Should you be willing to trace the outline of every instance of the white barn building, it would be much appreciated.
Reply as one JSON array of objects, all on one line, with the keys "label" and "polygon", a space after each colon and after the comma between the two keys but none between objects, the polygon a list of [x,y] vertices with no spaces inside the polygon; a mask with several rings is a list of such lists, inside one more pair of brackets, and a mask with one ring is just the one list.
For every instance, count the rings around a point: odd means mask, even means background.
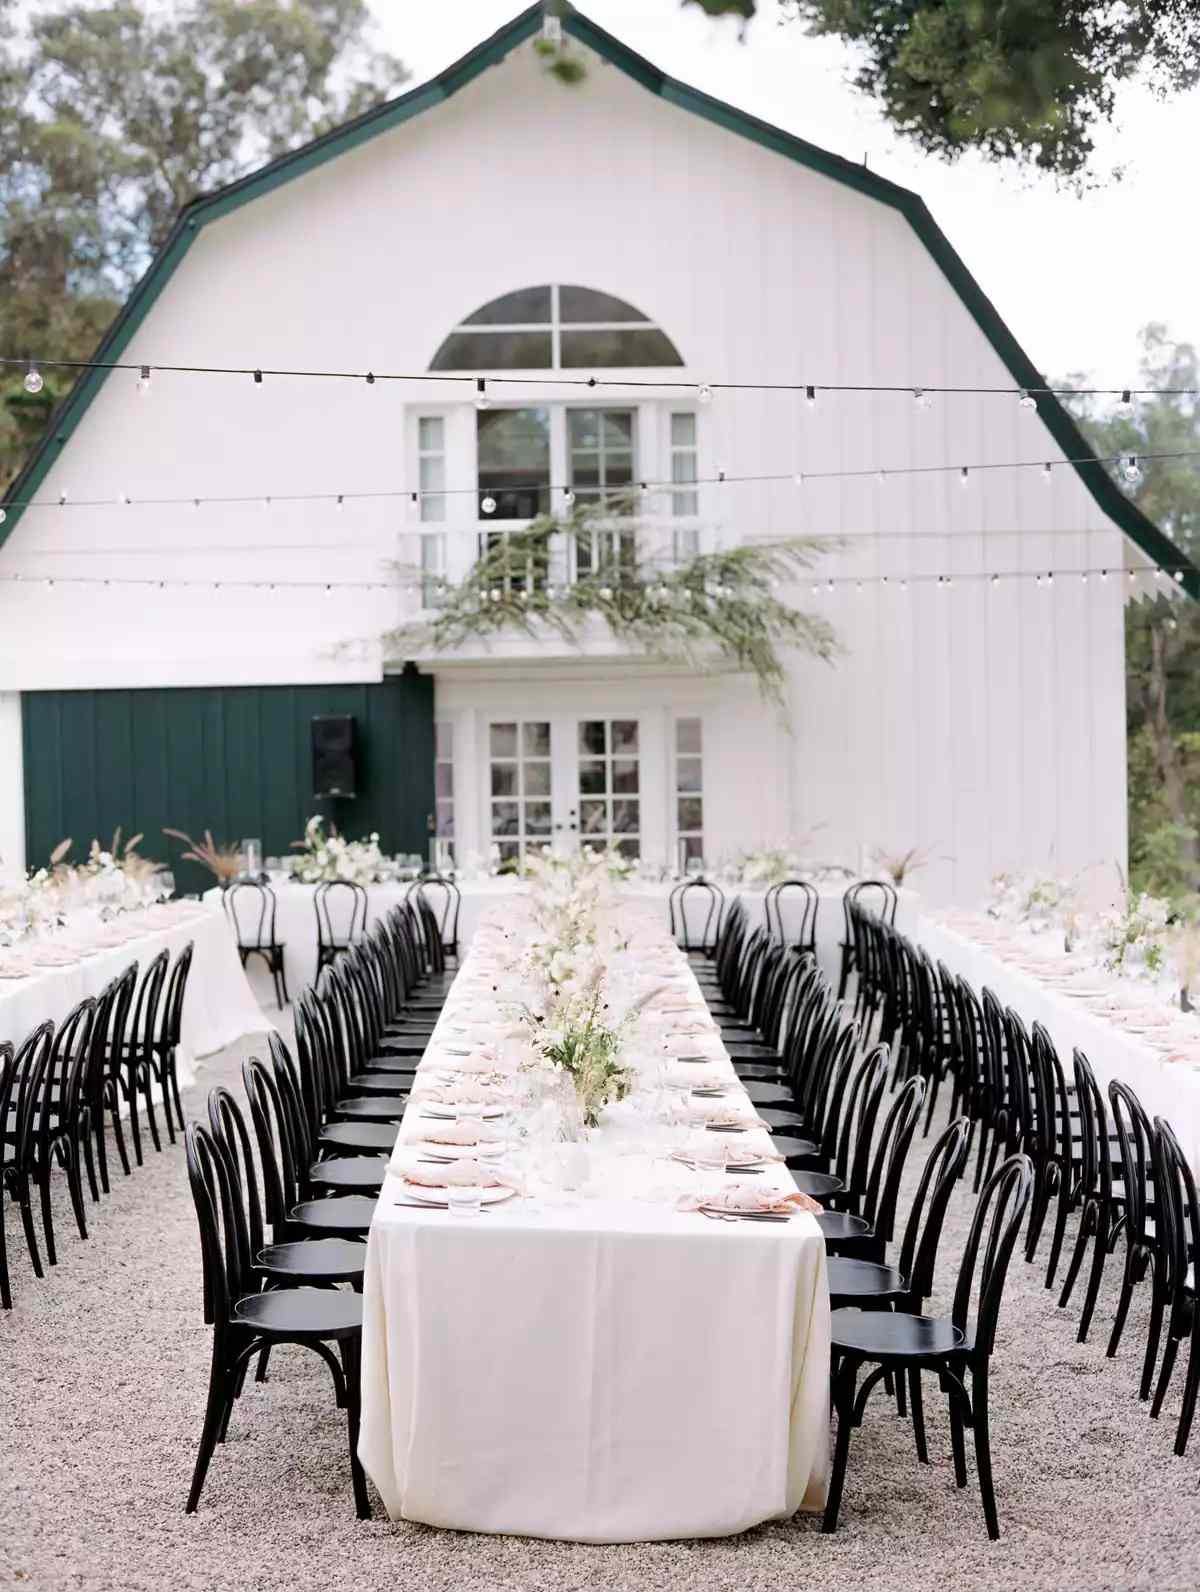
[{"label": "white barn building", "polygon": [[[348,833],[378,827],[391,849],[420,850],[433,815],[463,853],[587,832],[665,862],[683,834],[710,861],[814,834],[813,850],[854,863],[872,845],[930,850],[920,888],[939,898],[975,899],[995,868],[1126,859],[1123,605],[1131,590],[1200,589],[1187,561],[1121,494],[1088,449],[1055,398],[1019,405],[1013,390],[1045,384],[915,194],[671,80],[576,12],[563,22],[587,79],[564,86],[535,49],[542,13],[534,6],[436,79],[187,209],[101,348],[101,362],[238,367],[243,377],[156,372],[141,395],[135,368],[86,375],[7,498],[0,550],[0,854],[33,865],[60,836],[144,828],[152,855],[162,823],[287,847],[309,808],[307,720],[315,712],[354,714],[362,753],[360,797],[340,818]],[[407,659],[379,643],[422,599],[393,576],[396,562],[461,576],[487,533],[511,529],[570,490],[643,481],[684,487],[646,491],[640,524],[677,551],[800,534],[842,539],[790,598],[828,617],[844,649],[834,662],[791,656],[784,711],[763,702],[752,677],[657,663],[601,634],[581,650],[526,634]],[[338,381],[271,375],[277,370],[460,374],[466,381]],[[477,407],[475,376],[521,376]],[[914,386],[1001,391],[913,400]],[[554,379],[594,376],[618,384],[583,390]]]}]

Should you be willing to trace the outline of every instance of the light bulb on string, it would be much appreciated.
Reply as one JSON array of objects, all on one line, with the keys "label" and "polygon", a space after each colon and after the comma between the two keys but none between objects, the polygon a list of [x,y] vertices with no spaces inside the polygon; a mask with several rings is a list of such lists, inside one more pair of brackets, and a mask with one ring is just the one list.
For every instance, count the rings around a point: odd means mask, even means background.
[{"label": "light bulb on string", "polygon": [[970,487],[970,475],[968,467],[964,466],[960,468],[959,477],[959,483],[961,488],[966,489]]},{"label": "light bulb on string", "polygon": [[930,398],[927,392],[921,388],[913,388],[912,393],[915,408],[923,411],[928,409],[930,405]]},{"label": "light bulb on string", "polygon": [[475,405],[478,410],[482,411],[490,408],[491,401],[486,389],[486,378],[476,377],[476,394]]},{"label": "light bulb on string", "polygon": [[886,484],[887,474],[882,468],[876,472],[876,481],[878,485],[882,486]]},{"label": "light bulb on string", "polygon": [[1087,571],[1081,571],[1081,584],[1087,584],[1088,579],[1088,575]]},{"label": "light bulb on string", "polygon": [[1143,481],[1143,473],[1136,455],[1130,454],[1123,459],[1121,466],[1121,472],[1122,478],[1127,485],[1136,486]]},{"label": "light bulb on string", "polygon": [[482,512],[486,515],[491,515],[495,513],[497,506],[495,498],[489,495],[484,497],[481,501],[480,507]]},{"label": "light bulb on string", "polygon": [[807,407],[811,410],[816,408],[817,404],[817,388],[810,384],[805,386],[805,400]]},{"label": "light bulb on string", "polygon": [[570,509],[575,505],[576,497],[574,491],[570,489],[565,489],[563,496],[563,504],[566,509]]},{"label": "light bulb on string", "polygon": [[142,365],[136,385],[136,390],[139,396],[145,396],[149,394],[151,387],[151,371],[149,365]]},{"label": "light bulb on string", "polygon": [[1037,408],[1037,400],[1027,389],[1021,389],[1018,398],[1019,406],[1027,410],[1033,410]]},{"label": "light bulb on string", "polygon": [[1052,484],[1052,466],[1050,462],[1043,463],[1041,472],[1043,480],[1046,484]]},{"label": "light bulb on string", "polygon": [[832,578],[829,578],[827,582],[827,589],[831,594],[834,590],[834,582]]},{"label": "light bulb on string", "polygon": [[706,405],[711,403],[713,398],[713,392],[712,387],[706,383],[698,386],[697,391],[697,398],[700,403]]},{"label": "light bulb on string", "polygon": [[34,363],[30,360],[23,382],[24,390],[32,395],[38,395],[44,388],[44,379]]},{"label": "light bulb on string", "polygon": [[339,510],[343,509],[344,505],[344,495],[339,493],[336,497],[336,508]]},{"label": "light bulb on string", "polygon": [[65,488],[60,490],[59,497],[59,506],[64,506],[67,504],[69,494]]},{"label": "light bulb on string", "polygon": [[4,524],[7,518],[7,512],[4,508],[0,507],[0,525]]},{"label": "light bulb on string", "polygon": [[1116,406],[1117,413],[1123,416],[1128,416],[1132,414],[1133,410],[1132,392],[1131,389],[1124,389]]},{"label": "light bulb on string", "polygon": [[798,472],[793,475],[793,483],[798,488],[802,488],[804,484],[804,478],[803,474]]},{"label": "light bulb on string", "polygon": [[256,368],[253,372],[253,381],[255,385],[260,386],[263,384],[263,373],[261,369]]}]

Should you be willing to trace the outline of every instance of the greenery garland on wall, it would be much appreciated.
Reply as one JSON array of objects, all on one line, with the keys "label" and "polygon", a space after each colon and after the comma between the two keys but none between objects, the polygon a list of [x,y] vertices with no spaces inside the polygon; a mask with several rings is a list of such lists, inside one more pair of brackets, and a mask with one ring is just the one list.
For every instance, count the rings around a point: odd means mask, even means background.
[{"label": "greenery garland on wall", "polygon": [[[649,657],[711,670],[714,654],[756,677],[764,698],[781,703],[785,671],[778,649],[791,647],[830,661],[840,649],[833,628],[825,619],[798,611],[779,598],[777,588],[794,582],[830,545],[802,538],[743,544],[659,567],[634,562],[631,551],[637,540],[636,521],[588,507],[564,516],[541,515],[526,527],[494,536],[460,584],[434,579],[434,612],[430,618],[400,627],[382,638],[388,651],[411,654],[415,649],[438,652],[514,630],[542,640],[549,631],[573,646],[581,646],[580,628],[595,616],[605,621],[612,636],[639,648]],[[604,550],[596,572],[566,580],[566,546],[570,540]],[[429,588],[430,576],[411,569],[403,572],[412,584]]]}]

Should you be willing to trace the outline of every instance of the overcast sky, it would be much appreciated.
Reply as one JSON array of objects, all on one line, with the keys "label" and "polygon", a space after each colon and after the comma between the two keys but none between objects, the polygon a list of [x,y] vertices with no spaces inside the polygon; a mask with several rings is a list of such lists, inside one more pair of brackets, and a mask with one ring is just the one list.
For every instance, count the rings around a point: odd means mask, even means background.
[{"label": "overcast sky", "polygon": [[[711,22],[694,6],[682,8],[678,0],[582,0],[578,8],[671,74],[850,159],[868,158],[871,168],[919,193],[1036,365],[1053,377],[1084,370],[1102,384],[1118,386],[1136,380],[1137,330],[1149,319],[1163,320],[1174,337],[1200,342],[1200,230],[1195,207],[1195,152],[1200,146],[1200,91],[1162,104],[1134,86],[1122,92],[1118,126],[1101,134],[1098,169],[1125,166],[1125,176],[1081,197],[973,158],[950,167],[895,138],[870,103],[845,82],[851,55],[832,41],[808,38],[797,26],[777,26],[775,0],[760,0],[760,15],[741,44],[734,21]],[[406,61],[418,82],[439,71],[521,10],[520,0],[444,0],[440,6],[412,5],[410,0],[370,0],[389,47]]]}]

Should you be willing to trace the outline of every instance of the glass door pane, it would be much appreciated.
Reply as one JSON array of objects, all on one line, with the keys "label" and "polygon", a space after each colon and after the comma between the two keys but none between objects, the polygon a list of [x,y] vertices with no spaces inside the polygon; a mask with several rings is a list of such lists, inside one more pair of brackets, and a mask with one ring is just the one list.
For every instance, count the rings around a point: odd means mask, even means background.
[{"label": "glass door pane", "polygon": [[578,794],[578,817],[580,845],[602,851],[612,845],[626,857],[637,858],[641,853],[641,754],[639,722],[630,718],[578,720],[576,735]]},{"label": "glass door pane", "polygon": [[548,720],[510,720],[491,723],[488,728],[488,805],[490,842],[498,847],[501,864],[516,865],[523,860],[529,847],[539,848],[549,844],[552,838],[551,779],[552,726]]}]

